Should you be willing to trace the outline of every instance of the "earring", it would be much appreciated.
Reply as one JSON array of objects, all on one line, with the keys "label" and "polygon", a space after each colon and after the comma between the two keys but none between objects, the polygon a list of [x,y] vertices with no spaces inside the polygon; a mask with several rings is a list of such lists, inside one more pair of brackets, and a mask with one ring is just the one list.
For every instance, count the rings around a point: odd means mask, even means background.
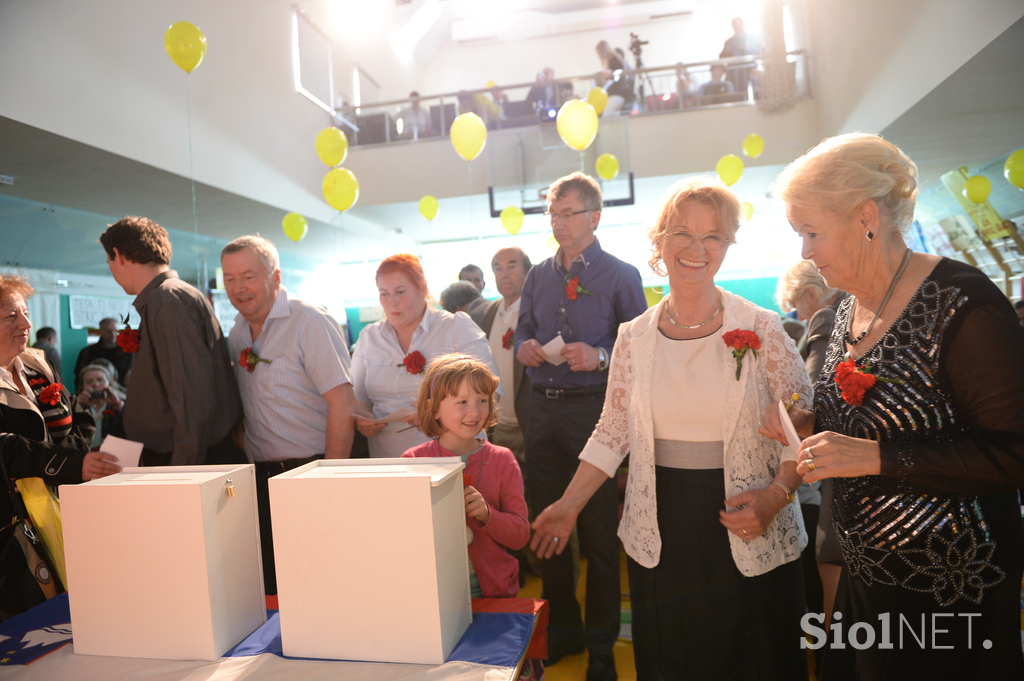
[{"label": "earring", "polygon": [[870,242],[873,240],[874,235],[869,229],[865,234],[865,236],[866,240]]}]

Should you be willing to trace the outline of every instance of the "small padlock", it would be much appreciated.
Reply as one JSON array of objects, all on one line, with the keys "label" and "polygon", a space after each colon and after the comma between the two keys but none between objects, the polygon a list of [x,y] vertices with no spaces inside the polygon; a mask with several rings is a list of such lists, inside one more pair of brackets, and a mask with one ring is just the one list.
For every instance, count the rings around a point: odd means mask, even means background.
[{"label": "small padlock", "polygon": [[234,497],[236,493],[233,484],[233,479],[227,479],[225,483],[225,492],[228,497]]}]

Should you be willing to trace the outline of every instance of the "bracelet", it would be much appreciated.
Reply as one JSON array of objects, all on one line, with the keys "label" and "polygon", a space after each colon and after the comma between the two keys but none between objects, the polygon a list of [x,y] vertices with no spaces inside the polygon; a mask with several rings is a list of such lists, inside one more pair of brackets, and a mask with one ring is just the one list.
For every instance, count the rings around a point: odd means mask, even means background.
[{"label": "bracelet", "polygon": [[786,495],[787,501],[787,505],[793,502],[795,498],[795,492],[782,482],[776,480],[771,484],[777,486],[783,490]]}]

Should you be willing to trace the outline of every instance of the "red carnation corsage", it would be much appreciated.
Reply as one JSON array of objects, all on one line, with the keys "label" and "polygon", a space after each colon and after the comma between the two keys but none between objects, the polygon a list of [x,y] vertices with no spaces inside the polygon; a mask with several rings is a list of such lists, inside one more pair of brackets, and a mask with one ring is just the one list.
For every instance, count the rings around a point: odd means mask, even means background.
[{"label": "red carnation corsage", "polygon": [[761,346],[761,341],[759,337],[755,332],[746,330],[733,330],[723,334],[723,340],[728,347],[732,348],[732,353],[736,361],[736,379],[739,380],[741,376],[742,365],[742,361],[748,350],[749,350],[756,359],[757,351]]},{"label": "red carnation corsage", "polygon": [[252,373],[255,369],[258,363],[262,362],[269,364],[273,361],[260,358],[250,347],[241,350],[239,362],[245,368],[248,373]]},{"label": "red carnation corsage", "polygon": [[857,367],[854,359],[846,359],[837,365],[835,375],[835,382],[840,387],[843,399],[852,406],[858,406],[862,404],[865,392],[873,387],[876,382],[889,383],[902,383],[901,379],[893,379],[881,378],[872,373],[869,362],[862,368]]},{"label": "red carnation corsage", "polygon": [[59,383],[49,385],[40,392],[38,398],[39,402],[54,406],[58,404],[64,387]]},{"label": "red carnation corsage", "polygon": [[509,328],[505,334],[503,335],[501,340],[502,344],[502,348],[507,350],[511,347],[514,335],[513,329]]},{"label": "red carnation corsage", "polygon": [[118,333],[116,341],[118,346],[123,352],[131,354],[137,352],[140,346],[140,335],[138,331],[130,328],[127,314],[121,321],[126,327]]},{"label": "red carnation corsage", "polygon": [[410,374],[419,374],[423,373],[426,364],[426,360],[422,354],[418,351],[414,351],[406,355],[401,364],[396,365],[399,367],[404,367]]},{"label": "red carnation corsage", "polygon": [[581,286],[579,276],[574,276],[566,282],[565,290],[568,300],[576,300],[581,295],[592,295],[590,291]]}]

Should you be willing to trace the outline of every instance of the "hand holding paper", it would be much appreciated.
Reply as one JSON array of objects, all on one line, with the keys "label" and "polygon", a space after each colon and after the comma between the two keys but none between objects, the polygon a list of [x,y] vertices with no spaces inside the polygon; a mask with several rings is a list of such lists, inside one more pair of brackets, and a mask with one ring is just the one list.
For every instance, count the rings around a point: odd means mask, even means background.
[{"label": "hand holding paper", "polygon": [[121,468],[132,467],[137,467],[143,448],[142,443],[107,435],[100,446],[100,451],[114,456]]},{"label": "hand holding paper", "polygon": [[546,355],[546,360],[556,366],[560,365],[567,360],[560,354],[565,345],[565,343],[561,335],[557,335],[542,348]]},{"label": "hand holding paper", "polygon": [[786,438],[789,444],[784,447],[782,454],[781,461],[797,461],[801,439],[797,433],[793,423],[789,416],[788,411],[783,403],[779,400],[778,405],[779,415]]}]

